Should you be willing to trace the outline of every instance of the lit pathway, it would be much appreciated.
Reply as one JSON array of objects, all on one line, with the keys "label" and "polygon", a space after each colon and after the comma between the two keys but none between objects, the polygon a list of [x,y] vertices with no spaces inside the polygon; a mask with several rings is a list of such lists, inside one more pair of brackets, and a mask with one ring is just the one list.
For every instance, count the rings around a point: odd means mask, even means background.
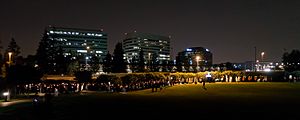
[{"label": "lit pathway", "polygon": [[0,108],[3,107],[5,107],[13,105],[20,103],[29,102],[31,102],[31,99],[24,99],[20,100],[14,100],[6,102],[0,102]]}]

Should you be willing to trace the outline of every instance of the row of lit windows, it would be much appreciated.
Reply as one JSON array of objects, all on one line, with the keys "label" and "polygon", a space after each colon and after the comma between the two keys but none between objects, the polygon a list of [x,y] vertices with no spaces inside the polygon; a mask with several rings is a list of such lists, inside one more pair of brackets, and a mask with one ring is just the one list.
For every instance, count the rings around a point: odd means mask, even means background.
[{"label": "row of lit windows", "polygon": [[50,30],[49,33],[52,34],[58,34],[73,35],[82,35],[91,36],[95,36],[99,37],[103,36],[103,34],[93,33],[85,33],[73,32],[59,31],[54,31]]},{"label": "row of lit windows", "polygon": [[[77,50],[78,53],[87,53],[87,50]],[[95,51],[95,53],[99,53],[102,54],[104,52],[102,51]]]},{"label": "row of lit windows", "polygon": [[[63,53],[64,57],[69,56],[72,54],[70,53]],[[97,57],[98,55],[100,58],[101,54],[93,54]],[[82,53],[78,53],[78,55],[82,55]],[[72,59],[76,59],[76,57],[72,57]],[[90,59],[92,56],[89,56]]]}]

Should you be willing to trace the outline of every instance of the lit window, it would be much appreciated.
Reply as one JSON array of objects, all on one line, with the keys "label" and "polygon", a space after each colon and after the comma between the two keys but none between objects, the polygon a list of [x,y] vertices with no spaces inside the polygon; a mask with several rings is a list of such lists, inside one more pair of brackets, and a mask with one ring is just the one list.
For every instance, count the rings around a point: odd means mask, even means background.
[{"label": "lit window", "polygon": [[87,50],[77,50],[77,52],[82,53],[87,53]]},{"label": "lit window", "polygon": [[55,32],[51,31],[49,32],[52,34]]},{"label": "lit window", "polygon": [[186,51],[192,51],[192,49],[188,49],[190,48],[186,49]]},{"label": "lit window", "polygon": [[101,34],[96,34],[96,36],[104,36]]},{"label": "lit window", "polygon": [[104,53],[101,51],[96,51],[96,53]]}]

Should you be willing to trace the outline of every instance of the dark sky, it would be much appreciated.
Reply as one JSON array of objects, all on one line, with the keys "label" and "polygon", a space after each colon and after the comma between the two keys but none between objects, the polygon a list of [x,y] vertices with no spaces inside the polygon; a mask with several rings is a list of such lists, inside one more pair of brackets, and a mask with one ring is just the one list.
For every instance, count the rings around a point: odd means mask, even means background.
[{"label": "dark sky", "polygon": [[254,46],[256,46],[258,52],[265,51],[264,60],[275,61],[280,61],[285,48],[288,52],[294,49],[300,49],[300,1],[298,0],[234,0],[182,0],[178,1],[172,0],[155,0],[151,1],[141,0],[44,0],[1,0],[0,5],[0,39],[2,42],[2,46],[6,49],[11,37],[14,37],[21,48],[22,55],[35,54],[44,29],[48,25],[63,27],[94,29],[103,29],[108,35],[109,50],[111,54],[116,43],[124,38],[124,33],[133,31],[157,34],[168,36],[170,35],[173,48],[172,56],[188,47],[195,47],[200,46],[210,49],[213,54],[214,63],[229,62],[244,62],[254,59]]}]

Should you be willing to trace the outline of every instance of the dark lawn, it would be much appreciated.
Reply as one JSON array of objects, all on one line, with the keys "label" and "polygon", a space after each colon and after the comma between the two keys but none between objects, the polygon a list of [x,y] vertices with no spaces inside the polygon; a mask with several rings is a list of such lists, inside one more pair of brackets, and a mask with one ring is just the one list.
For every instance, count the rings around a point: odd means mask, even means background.
[{"label": "dark lawn", "polygon": [[127,94],[115,93],[109,93],[97,92],[87,93],[80,95],[65,95],[53,98],[52,106],[41,105],[39,108],[35,108],[29,103],[20,105],[16,107],[5,108],[4,113],[1,117],[1,120],[17,119],[26,119],[30,120],[35,119],[53,119],[57,120],[62,119],[90,119],[93,117],[97,117],[97,119],[106,118],[116,119],[119,118],[146,119],[153,118],[157,119],[166,118],[183,118],[190,119],[194,117],[198,119],[214,119],[218,118],[225,119],[300,119],[300,115],[298,114],[300,111],[300,83],[207,83],[205,91],[202,87],[202,84],[178,85],[164,89],[161,91],[153,92],[149,89],[135,92],[128,92]]}]

